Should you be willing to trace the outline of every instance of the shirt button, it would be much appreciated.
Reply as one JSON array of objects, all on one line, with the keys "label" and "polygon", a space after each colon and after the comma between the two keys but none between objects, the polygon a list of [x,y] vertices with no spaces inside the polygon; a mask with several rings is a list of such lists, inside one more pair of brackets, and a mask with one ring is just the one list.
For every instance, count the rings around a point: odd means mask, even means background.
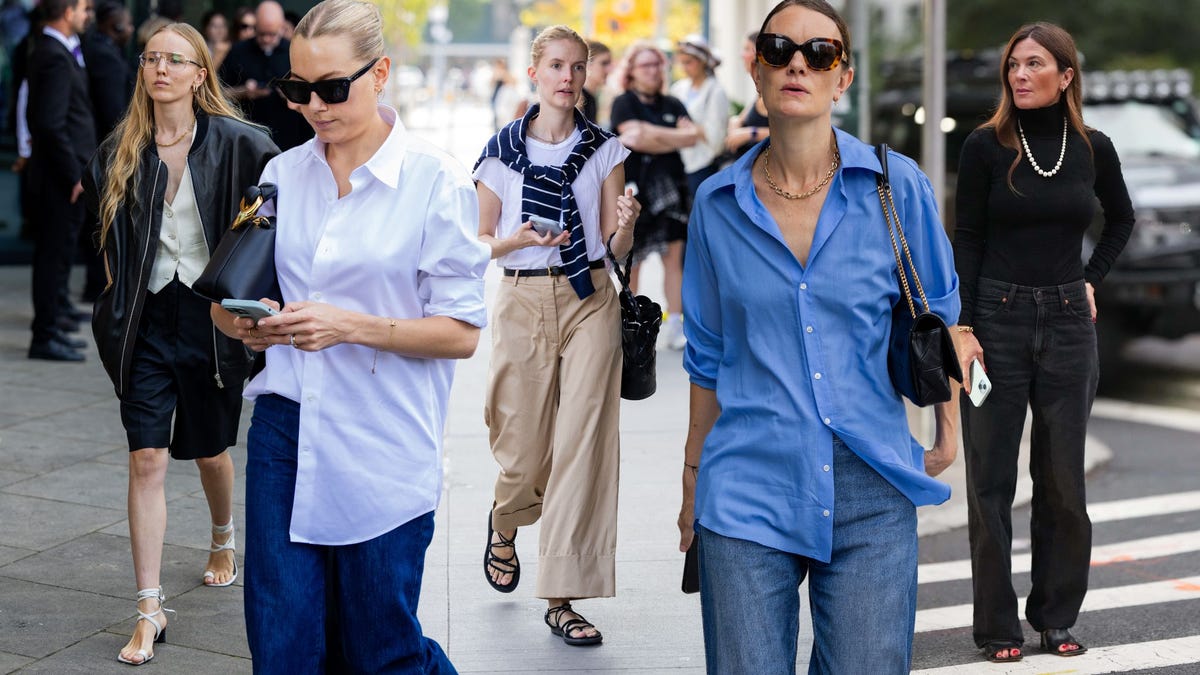
[{"label": "shirt button", "polygon": [[817,372],[819,373],[815,373],[813,377],[817,380],[820,380],[822,377],[821,373]]},{"label": "shirt button", "polygon": [[179,260],[179,256],[177,255],[173,256],[172,255],[172,260],[176,262],[180,261]]},{"label": "shirt button", "polygon": [[805,330],[806,330],[807,333],[813,333],[813,329],[814,330],[812,326],[807,326]]},{"label": "shirt button", "polygon": [[823,512],[823,516],[827,517],[830,515],[830,511],[828,510],[824,510]]},{"label": "shirt button", "polygon": [[311,297],[315,300],[320,300],[322,297],[322,293],[318,292],[314,292]]},{"label": "shirt button", "polygon": [[824,465],[822,468],[824,472],[829,472],[830,470],[830,466],[828,465]]},{"label": "shirt button", "polygon": [[823,417],[823,422],[828,425],[829,424],[831,423],[831,419],[829,417],[825,417],[824,419]]},{"label": "shirt button", "polygon": [[176,237],[174,234],[170,234],[169,233],[168,238],[172,240],[176,239]]},{"label": "shirt button", "polygon": [[801,283],[799,287],[802,290],[806,290],[807,288],[807,284],[805,283]]},{"label": "shirt button", "polygon": [[307,401],[310,402],[315,402],[317,397],[314,395],[308,395],[307,397]]}]

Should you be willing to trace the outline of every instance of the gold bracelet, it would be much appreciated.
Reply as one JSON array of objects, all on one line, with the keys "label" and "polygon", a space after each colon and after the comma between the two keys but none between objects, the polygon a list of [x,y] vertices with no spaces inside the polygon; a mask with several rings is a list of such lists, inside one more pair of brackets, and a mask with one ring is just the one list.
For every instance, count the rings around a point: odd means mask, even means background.
[{"label": "gold bracelet", "polygon": [[971,326],[960,326],[955,326],[956,332],[966,332],[973,333],[975,329]]},{"label": "gold bracelet", "polygon": [[[386,347],[390,346],[393,330],[397,323],[396,319],[389,319],[389,329],[387,338],[384,345]],[[374,355],[372,364],[371,373],[375,375],[376,369],[377,361],[380,350],[376,349]]]}]

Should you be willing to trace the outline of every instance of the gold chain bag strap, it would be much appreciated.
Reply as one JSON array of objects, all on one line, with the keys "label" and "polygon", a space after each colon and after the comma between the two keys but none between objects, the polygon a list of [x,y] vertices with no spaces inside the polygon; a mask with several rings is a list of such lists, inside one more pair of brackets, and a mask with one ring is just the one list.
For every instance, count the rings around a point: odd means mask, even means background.
[{"label": "gold chain bag strap", "polygon": [[275,216],[262,216],[258,212],[263,205],[276,197],[277,190],[275,184],[266,183],[247,188],[240,203],[239,210],[229,229],[223,234],[204,271],[191,287],[196,293],[213,302],[229,299],[258,300],[265,297],[280,301],[281,297],[274,264]]},{"label": "gold chain bag strap", "polygon": [[[894,306],[888,357],[889,374],[897,391],[919,407],[949,401],[952,394],[949,378],[962,381],[961,368],[947,327],[943,320],[932,312],[911,254],[896,208],[888,176],[887,145],[882,143],[876,148],[883,172],[877,178],[877,191],[892,247],[904,301]],[[910,274],[921,304],[918,309],[909,281]]]}]

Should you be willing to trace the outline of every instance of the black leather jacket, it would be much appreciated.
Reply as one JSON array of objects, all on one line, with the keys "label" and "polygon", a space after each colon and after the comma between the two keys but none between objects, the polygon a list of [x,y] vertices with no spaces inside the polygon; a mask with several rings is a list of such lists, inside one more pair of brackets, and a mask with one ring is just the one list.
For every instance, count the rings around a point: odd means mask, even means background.
[{"label": "black leather jacket", "polygon": [[[118,209],[103,249],[112,280],[94,304],[92,328],[102,362],[120,396],[128,391],[131,360],[150,275],[158,248],[167,180],[167,166],[159,158],[154,144],[143,153],[135,193]],[[196,202],[210,254],[236,215],[242,191],[248,186],[256,184],[267,161],[280,152],[265,132],[247,123],[197,110],[197,130],[187,158]],[[240,386],[248,374],[251,358],[241,342],[225,336],[210,324],[197,329],[213,331],[214,377],[219,387]],[[117,140],[110,135],[89,162],[82,178],[88,210],[98,214],[100,195],[104,185],[109,157]]]}]

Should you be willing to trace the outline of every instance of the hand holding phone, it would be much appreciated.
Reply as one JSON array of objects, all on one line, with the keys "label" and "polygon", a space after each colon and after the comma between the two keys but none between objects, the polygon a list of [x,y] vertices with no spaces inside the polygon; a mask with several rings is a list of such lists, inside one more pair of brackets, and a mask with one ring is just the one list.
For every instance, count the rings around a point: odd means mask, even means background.
[{"label": "hand holding phone", "polygon": [[986,374],[980,361],[977,358],[972,360],[970,367],[970,390],[969,397],[972,403],[976,407],[980,407],[990,393],[992,386],[990,380]]},{"label": "hand holding phone", "polygon": [[278,311],[259,301],[255,300],[226,299],[221,301],[221,307],[227,311],[238,316],[252,319],[256,322],[261,319],[278,314]]},{"label": "hand holding phone", "polygon": [[543,236],[550,235],[555,237],[559,235],[564,231],[562,223],[551,219],[535,215],[531,215],[529,219],[535,232]]}]

